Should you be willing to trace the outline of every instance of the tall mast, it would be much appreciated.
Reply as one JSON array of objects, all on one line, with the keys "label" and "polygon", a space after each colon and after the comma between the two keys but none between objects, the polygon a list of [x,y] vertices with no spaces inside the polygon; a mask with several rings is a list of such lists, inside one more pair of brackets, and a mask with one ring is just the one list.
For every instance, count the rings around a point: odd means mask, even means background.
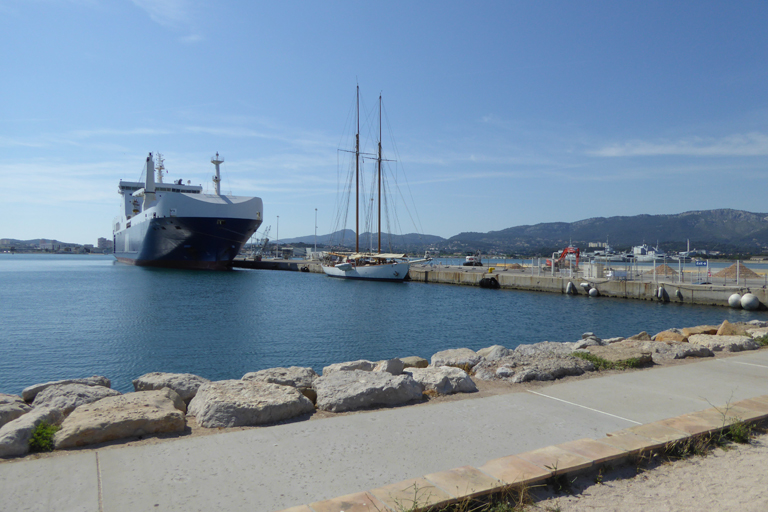
[{"label": "tall mast", "polygon": [[355,232],[356,238],[355,252],[359,254],[359,84],[357,88],[356,113],[357,117],[356,143],[355,147],[356,161],[356,176],[355,174],[356,182],[356,228]]},{"label": "tall mast", "polygon": [[380,129],[378,147],[378,217],[378,253],[381,254],[381,173],[382,151],[382,131],[381,127],[382,123],[381,116],[381,94],[379,100],[379,113]]}]

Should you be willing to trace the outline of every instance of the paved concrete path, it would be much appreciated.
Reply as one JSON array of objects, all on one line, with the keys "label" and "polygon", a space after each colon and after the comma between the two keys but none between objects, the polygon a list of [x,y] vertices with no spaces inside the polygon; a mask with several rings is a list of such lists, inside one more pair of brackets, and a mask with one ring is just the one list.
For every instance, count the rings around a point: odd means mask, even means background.
[{"label": "paved concrete path", "polygon": [[768,394],[768,351],[762,350],[727,358],[556,384],[533,391],[430,405],[385,410],[193,438],[185,438],[151,445],[103,449],[49,458],[0,464],[0,511],[44,511],[127,512],[156,510],[169,511],[273,511],[324,500],[466,465],[481,466],[488,460],[583,438],[599,438],[611,432],[745,399]]}]

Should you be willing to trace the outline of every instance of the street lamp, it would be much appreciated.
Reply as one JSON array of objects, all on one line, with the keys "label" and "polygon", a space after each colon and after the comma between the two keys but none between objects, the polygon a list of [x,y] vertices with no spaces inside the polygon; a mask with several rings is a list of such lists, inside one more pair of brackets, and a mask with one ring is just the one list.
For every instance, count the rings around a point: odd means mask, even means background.
[{"label": "street lamp", "polygon": [[276,240],[276,258],[279,258],[279,214],[277,217],[277,221]]},{"label": "street lamp", "polygon": [[315,208],[315,226],[314,245],[314,251],[316,254],[317,250],[317,208]]}]

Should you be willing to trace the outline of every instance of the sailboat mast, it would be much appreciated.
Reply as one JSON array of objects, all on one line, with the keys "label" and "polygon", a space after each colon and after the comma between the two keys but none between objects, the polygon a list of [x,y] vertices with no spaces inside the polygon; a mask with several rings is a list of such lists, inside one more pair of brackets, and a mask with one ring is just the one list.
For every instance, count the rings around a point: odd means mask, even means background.
[{"label": "sailboat mast", "polygon": [[359,254],[359,84],[357,87],[356,111],[357,119],[356,142],[355,148],[356,162],[356,172],[355,176],[356,186],[356,213],[355,248],[355,252]]},{"label": "sailboat mast", "polygon": [[382,123],[381,116],[381,94],[379,100],[379,113],[380,129],[378,147],[378,253],[381,254],[381,173],[382,151],[382,131],[381,127]]}]

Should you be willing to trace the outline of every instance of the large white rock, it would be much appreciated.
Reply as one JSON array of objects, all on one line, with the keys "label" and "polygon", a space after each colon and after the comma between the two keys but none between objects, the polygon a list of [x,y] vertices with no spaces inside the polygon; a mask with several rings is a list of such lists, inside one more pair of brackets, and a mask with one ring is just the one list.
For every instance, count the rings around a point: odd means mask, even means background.
[{"label": "large white rock", "polygon": [[385,372],[389,373],[393,375],[401,375],[405,367],[404,363],[398,358],[382,361],[377,364],[373,371],[378,372]]},{"label": "large white rock", "polygon": [[92,376],[92,377],[77,379],[71,379],[47,382],[46,383],[38,384],[25,388],[22,392],[22,398],[28,403],[32,402],[38,393],[49,387],[54,385],[71,384],[75,383],[93,386],[101,386],[109,388],[111,387],[111,382],[108,378],[101,376]]},{"label": "large white rock", "polygon": [[178,394],[168,387],[161,390],[132,393],[104,398],[99,401],[77,407],[64,421],[60,429],[54,436],[54,443],[56,450],[160,433],[182,432],[187,427],[183,410],[185,404]]},{"label": "large white rock", "polygon": [[423,391],[422,385],[416,382],[410,374],[406,374],[395,376],[385,372],[370,372],[359,370],[330,373],[321,377],[315,381],[315,389],[317,393],[317,405],[319,409],[335,412],[340,412],[359,409],[381,405],[386,406],[397,405],[421,398]]},{"label": "large white rock", "polygon": [[327,366],[323,368],[322,375],[326,376],[339,371],[355,371],[353,370],[372,371],[377,364],[367,360],[358,360],[356,361],[337,363]]},{"label": "large white rock", "polygon": [[25,403],[23,399],[20,396],[0,393],[0,427],[13,420],[30,411],[32,407]]},{"label": "large white rock", "polygon": [[44,421],[50,424],[57,424],[61,419],[61,414],[59,410],[44,408],[37,408],[6,424],[0,430],[0,457],[11,457],[24,455],[29,452],[29,442],[32,436],[33,431],[40,423]]},{"label": "large white rock", "polygon": [[255,372],[246,373],[241,380],[265,382],[294,387],[297,389],[314,403],[316,400],[316,394],[313,388],[313,384],[318,375],[312,368],[291,366],[287,368],[280,367],[267,369]]},{"label": "large white rock", "polygon": [[90,386],[82,384],[63,384],[59,385],[49,386],[37,395],[33,403],[34,408],[45,407],[58,410],[65,416],[69,414],[77,407],[85,404],[94,402],[106,397],[120,395],[121,393],[110,388],[99,386]]},{"label": "large white rock", "polygon": [[252,380],[226,380],[212,382],[201,386],[196,396],[189,405],[189,414],[195,416],[198,424],[207,428],[244,426],[274,423],[314,411],[313,403],[297,389],[293,387]]},{"label": "large white rock", "polygon": [[426,368],[429,363],[426,359],[416,356],[408,356],[400,359],[404,364],[404,368]]},{"label": "large white rock", "polygon": [[314,380],[318,378],[317,374],[312,368],[292,366],[285,368],[284,367],[272,368],[248,373],[243,376],[241,380],[250,381],[258,381],[300,388],[311,388],[313,384]]},{"label": "large white rock", "polygon": [[440,394],[464,393],[477,391],[476,385],[466,372],[458,368],[445,366],[420,369],[416,368],[408,369],[406,373],[410,373],[414,380],[423,386],[425,390],[432,390]]},{"label": "large white rock", "polygon": [[132,381],[135,391],[144,391],[159,390],[165,388],[169,388],[175,391],[187,405],[192,400],[201,385],[211,381],[204,378],[193,374],[185,373],[176,373],[152,372],[143,375]]},{"label": "large white rock", "polygon": [[474,351],[467,348],[460,348],[456,349],[451,349],[438,352],[431,357],[431,366],[435,367],[444,366],[451,366],[466,369],[470,369],[479,363],[483,358]]},{"label": "large white rock", "polygon": [[556,342],[544,341],[532,344],[522,344],[516,347],[514,352],[516,355],[530,357],[550,356],[559,355],[570,355],[574,349],[575,343],[569,342]]},{"label": "large white rock", "polygon": [[702,334],[695,334],[688,337],[689,343],[702,345],[713,351],[737,352],[747,350],[756,350],[761,346],[749,336],[722,336]]},{"label": "large white rock", "polygon": [[501,345],[494,345],[489,347],[478,350],[477,354],[487,360],[496,360],[500,359],[509,355],[512,351]]}]

